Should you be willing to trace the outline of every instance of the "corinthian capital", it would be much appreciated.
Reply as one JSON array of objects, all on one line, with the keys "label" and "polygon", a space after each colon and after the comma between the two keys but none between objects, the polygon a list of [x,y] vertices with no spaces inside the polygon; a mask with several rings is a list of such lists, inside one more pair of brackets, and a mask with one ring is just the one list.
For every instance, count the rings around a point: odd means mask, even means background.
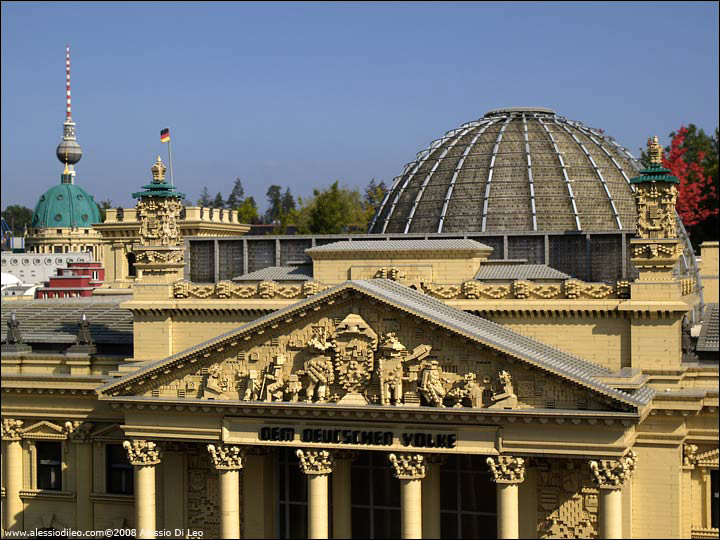
[{"label": "corinthian capital", "polygon": [[396,454],[392,453],[388,457],[394,469],[394,476],[398,479],[403,479],[412,480],[424,478],[426,474],[425,457],[420,454],[412,454],[404,453]]},{"label": "corinthian capital", "polygon": [[637,460],[637,456],[634,451],[630,451],[627,455],[618,460],[606,459],[607,460],[590,461],[589,465],[595,481],[599,488],[606,489],[620,489],[631,476],[635,469]]},{"label": "corinthian capital", "polygon": [[90,441],[90,433],[93,427],[93,423],[78,421],[69,421],[65,423],[64,427],[70,441],[77,443],[84,443]]},{"label": "corinthian capital", "polygon": [[159,464],[161,460],[161,452],[159,446],[152,441],[138,440],[126,441],[123,442],[123,446],[127,451],[129,460],[132,465],[142,466],[155,465]]},{"label": "corinthian capital", "polygon": [[218,470],[237,470],[243,468],[245,452],[239,446],[221,445],[215,445],[209,444],[207,448],[210,454],[213,465]]},{"label": "corinthian capital", "polygon": [[311,475],[329,474],[332,472],[333,462],[333,458],[330,452],[326,450],[297,450],[296,454],[300,461],[300,467],[303,473]]},{"label": "corinthian capital", "polygon": [[503,483],[507,484],[514,483],[521,483],[524,481],[525,469],[525,459],[518,457],[503,455],[496,458],[488,457],[486,461],[490,469],[492,476],[492,480],[496,483]]},{"label": "corinthian capital", "polygon": [[19,420],[4,418],[6,419],[2,419],[1,430],[1,434],[2,440],[16,441],[21,439],[21,434],[23,422]]}]

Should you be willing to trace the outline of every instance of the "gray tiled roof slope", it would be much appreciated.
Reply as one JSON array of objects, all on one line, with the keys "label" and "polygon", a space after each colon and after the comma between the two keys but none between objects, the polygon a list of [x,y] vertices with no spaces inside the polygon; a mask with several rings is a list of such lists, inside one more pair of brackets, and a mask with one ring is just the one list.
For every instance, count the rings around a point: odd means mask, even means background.
[{"label": "gray tiled roof slope", "polygon": [[97,389],[102,392],[129,379],[139,378],[144,374],[166,366],[193,353],[235,338],[239,335],[272,320],[282,318],[293,312],[300,311],[345,289],[355,289],[394,307],[407,311],[419,317],[452,330],[482,343],[496,347],[539,368],[607,396],[636,407],[645,405],[652,397],[652,393],[635,396],[613,388],[599,381],[594,377],[610,375],[610,370],[566,353],[532,339],[492,322],[449,306],[440,301],[392,281],[381,279],[348,281],[334,286],[318,294],[282,309],[259,318],[240,327],[167,358],[153,363],[140,370]]},{"label": "gray tiled roof slope", "polygon": [[563,280],[570,279],[570,276],[551,267],[539,264],[495,264],[485,265],[483,264],[475,277],[476,280],[484,281],[499,280],[522,280],[526,279],[533,280]]},{"label": "gray tiled roof slope", "polygon": [[340,241],[307,249],[306,253],[340,252],[363,251],[431,251],[471,251],[492,249],[488,246],[474,240],[464,239],[418,239],[416,240],[380,240]]},{"label": "gray tiled roof slope", "polygon": [[2,340],[6,340],[7,322],[12,312],[16,313],[20,331],[24,341],[28,343],[43,343],[56,344],[75,343],[80,319],[83,312],[90,322],[90,332],[97,344],[131,344],[133,340],[133,317],[131,311],[119,308],[119,302],[107,301],[103,302],[91,301],[37,300],[26,302],[3,302],[1,322],[2,326]]},{"label": "gray tiled roof slope", "polygon": [[276,281],[302,281],[311,280],[313,276],[313,270],[312,265],[303,265],[301,266],[275,266],[269,267],[235,277],[232,281],[261,281],[265,280]]},{"label": "gray tiled roof slope", "polygon": [[708,304],[706,308],[705,314],[697,344],[696,350],[700,352],[718,352],[720,343],[719,320],[719,303]]}]

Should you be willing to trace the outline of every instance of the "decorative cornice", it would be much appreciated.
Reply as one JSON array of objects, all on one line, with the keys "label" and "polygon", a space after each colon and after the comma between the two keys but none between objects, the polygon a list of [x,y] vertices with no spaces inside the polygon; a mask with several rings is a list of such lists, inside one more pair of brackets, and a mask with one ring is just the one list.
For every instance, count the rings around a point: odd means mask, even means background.
[{"label": "decorative cornice", "polygon": [[2,440],[11,441],[17,441],[21,440],[23,421],[14,419],[6,418],[2,420],[1,429],[1,436]]},{"label": "decorative cornice", "polygon": [[132,465],[141,466],[147,466],[156,465],[161,462],[161,452],[159,446],[155,443],[151,441],[139,440],[135,440],[129,441],[127,440],[123,442],[123,447],[127,450],[129,460]]},{"label": "decorative cornice", "polygon": [[90,433],[94,425],[93,423],[80,421],[69,421],[64,424],[65,430],[70,441],[76,443],[85,443],[90,442]]},{"label": "decorative cornice", "polygon": [[621,489],[625,483],[632,475],[635,469],[637,461],[637,454],[631,450],[627,455],[617,460],[610,459],[608,460],[590,461],[589,464],[594,480],[598,487],[602,489]]},{"label": "decorative cornice", "polygon": [[303,450],[297,449],[296,454],[300,461],[300,467],[303,473],[310,475],[320,475],[333,473],[332,472],[334,461],[332,454],[326,450]]},{"label": "decorative cornice", "polygon": [[496,458],[488,457],[486,462],[490,469],[492,475],[492,479],[495,483],[508,484],[522,483],[525,478],[525,460],[520,457],[501,455]]},{"label": "decorative cornice", "polygon": [[223,445],[218,445],[208,444],[207,449],[210,454],[212,463],[217,470],[238,470],[243,468],[245,452],[239,446]]},{"label": "decorative cornice", "polygon": [[416,480],[424,478],[426,474],[425,460],[425,456],[419,454],[399,453],[397,454],[391,453],[388,457],[394,470],[394,474],[395,478],[403,480]]}]

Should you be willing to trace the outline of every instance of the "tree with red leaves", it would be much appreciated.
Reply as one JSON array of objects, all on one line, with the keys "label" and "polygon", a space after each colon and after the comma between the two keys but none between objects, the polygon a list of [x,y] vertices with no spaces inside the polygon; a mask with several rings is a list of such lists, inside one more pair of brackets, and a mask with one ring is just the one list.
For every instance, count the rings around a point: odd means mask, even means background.
[{"label": "tree with red leaves", "polygon": [[668,155],[663,158],[663,165],[669,169],[680,181],[677,203],[677,211],[686,227],[692,227],[705,221],[712,216],[718,215],[718,200],[716,190],[711,177],[707,175],[700,164],[705,160],[705,152],[697,151],[697,160],[690,160],[687,155],[688,149],[685,143],[689,128],[682,126],[673,137]]}]

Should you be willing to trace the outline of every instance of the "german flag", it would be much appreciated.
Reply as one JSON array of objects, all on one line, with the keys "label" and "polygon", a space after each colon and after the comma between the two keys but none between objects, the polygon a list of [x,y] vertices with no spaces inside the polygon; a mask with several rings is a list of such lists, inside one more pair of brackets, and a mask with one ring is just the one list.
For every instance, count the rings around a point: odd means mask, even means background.
[{"label": "german flag", "polygon": [[166,129],[161,130],[160,134],[161,142],[165,143],[170,141],[170,137],[169,128],[164,128]]}]

